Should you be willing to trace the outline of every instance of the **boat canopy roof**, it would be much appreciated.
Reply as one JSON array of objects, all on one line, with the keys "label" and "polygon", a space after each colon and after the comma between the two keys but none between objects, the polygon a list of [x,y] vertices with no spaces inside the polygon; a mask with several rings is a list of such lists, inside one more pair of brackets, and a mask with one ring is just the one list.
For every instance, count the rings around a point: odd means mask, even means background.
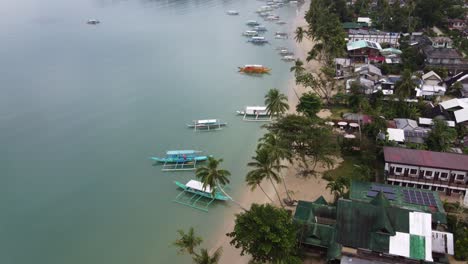
[{"label": "boat canopy roof", "polygon": [[179,155],[200,153],[202,151],[190,150],[170,150],[172,151],[167,151],[166,154],[169,155]]},{"label": "boat canopy roof", "polygon": [[200,191],[208,193],[211,193],[212,191],[210,186],[205,186],[207,187],[203,188],[203,183],[199,181],[193,180],[191,180],[185,184],[187,187]]},{"label": "boat canopy roof", "polygon": [[246,114],[254,114],[254,112],[255,110],[255,113],[259,113],[266,112],[266,106],[247,106],[245,109]]},{"label": "boat canopy roof", "polygon": [[205,120],[196,120],[195,122],[198,124],[207,124],[218,123],[218,120],[216,119],[209,119]]},{"label": "boat canopy roof", "polygon": [[255,36],[251,38],[254,40],[263,40],[266,38],[264,37],[259,37]]},{"label": "boat canopy roof", "polygon": [[263,68],[263,65],[255,65],[251,64],[253,65],[246,65],[243,67],[248,67],[259,68]]}]

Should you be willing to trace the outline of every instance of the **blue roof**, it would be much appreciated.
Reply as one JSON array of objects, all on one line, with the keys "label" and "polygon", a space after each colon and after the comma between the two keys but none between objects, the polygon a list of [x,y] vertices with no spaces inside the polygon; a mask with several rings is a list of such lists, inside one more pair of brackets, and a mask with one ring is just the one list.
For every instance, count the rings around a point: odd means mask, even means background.
[{"label": "blue roof", "polygon": [[190,150],[170,150],[172,151],[167,151],[166,154],[169,155],[174,155],[193,154],[201,152],[202,151]]}]

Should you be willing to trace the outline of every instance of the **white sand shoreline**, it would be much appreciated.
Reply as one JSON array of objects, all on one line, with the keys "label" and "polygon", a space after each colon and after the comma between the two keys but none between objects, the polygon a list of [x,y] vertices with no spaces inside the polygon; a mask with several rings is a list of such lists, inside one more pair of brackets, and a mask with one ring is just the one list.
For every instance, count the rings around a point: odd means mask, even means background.
[{"label": "white sand shoreline", "polygon": [[[326,189],[326,181],[322,180],[319,175],[317,178],[306,178],[298,177],[295,166],[290,166],[281,173],[283,174],[288,190],[292,191],[292,198],[298,200],[313,200],[322,195],[328,200],[332,201],[332,196]],[[216,241],[209,252],[213,252],[219,247],[223,247],[223,253],[219,263],[227,263],[246,264],[250,261],[250,256],[240,256],[241,250],[234,247],[229,244],[231,239],[225,235],[232,231],[235,223],[235,219],[234,215],[242,211],[239,207],[233,205],[233,209],[226,213],[224,223],[220,230],[215,233]],[[270,202],[264,193],[258,188],[252,192],[246,185],[238,201],[244,206],[248,208],[254,203],[260,204]],[[306,62],[307,53],[312,48],[314,43],[310,40],[305,38],[301,43],[296,43],[295,48],[296,56],[304,62],[306,69],[313,71],[317,71],[321,65],[316,61]],[[296,85],[294,77],[288,81],[288,89],[287,93],[290,109],[289,113],[295,113],[296,106],[301,95],[306,92],[304,86]],[[292,23],[292,30],[291,34],[294,34],[294,30],[299,26],[307,27],[304,15],[309,6],[309,2],[307,0]],[[273,187],[270,183],[265,181],[262,186],[269,196],[278,204]],[[287,196],[282,183],[276,187],[282,199]],[[317,171],[323,171],[327,169],[318,166]],[[286,209],[294,209],[292,206]]]}]

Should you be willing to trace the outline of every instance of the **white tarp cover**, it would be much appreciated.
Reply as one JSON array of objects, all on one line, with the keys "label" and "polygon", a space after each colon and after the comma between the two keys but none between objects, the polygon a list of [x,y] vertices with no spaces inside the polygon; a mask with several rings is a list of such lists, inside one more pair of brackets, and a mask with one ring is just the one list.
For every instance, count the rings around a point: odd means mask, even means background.
[{"label": "white tarp cover", "polygon": [[453,234],[445,232],[436,231],[432,231],[432,251],[444,254],[446,253],[450,255],[454,255],[454,247]]},{"label": "white tarp cover", "polygon": [[187,184],[186,182],[186,186],[190,188],[204,192],[211,193],[212,191],[210,187],[210,186],[205,187],[207,188],[203,188],[203,184],[201,182],[194,180],[190,180]]},{"label": "white tarp cover", "polygon": [[405,140],[404,130],[402,129],[387,128],[388,138],[388,140],[393,141],[400,142],[404,142]]},{"label": "white tarp cover", "polygon": [[457,123],[459,123],[464,122],[468,120],[468,108],[467,108],[455,111],[454,112],[455,118]]},{"label": "white tarp cover", "polygon": [[[246,113],[251,115],[256,114],[266,114],[266,106],[247,106],[245,109],[245,111]],[[254,112],[255,110],[255,114]]]},{"label": "white tarp cover", "polygon": [[200,124],[205,124],[216,123],[217,121],[217,119],[209,119],[205,120],[198,120],[197,123]]},{"label": "white tarp cover", "polygon": [[410,235],[407,233],[396,232],[396,235],[390,237],[389,246],[389,253],[394,255],[403,256],[409,258],[410,256]]},{"label": "white tarp cover", "polygon": [[418,212],[410,212],[409,217],[409,231],[411,235],[417,235],[425,237],[425,261],[433,261],[432,256],[432,237],[431,214]]}]

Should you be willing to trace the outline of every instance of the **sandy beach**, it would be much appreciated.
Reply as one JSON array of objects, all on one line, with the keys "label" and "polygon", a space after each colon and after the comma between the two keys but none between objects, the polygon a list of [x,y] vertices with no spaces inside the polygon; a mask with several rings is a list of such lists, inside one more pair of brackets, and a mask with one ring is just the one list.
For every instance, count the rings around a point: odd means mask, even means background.
[{"label": "sandy beach", "polygon": [[[291,198],[297,200],[314,200],[322,195],[328,201],[332,201],[333,197],[326,189],[327,182],[321,178],[321,176],[305,178],[297,175],[297,167],[293,164],[284,164],[289,167],[283,170],[281,174],[289,191]],[[230,238],[226,236],[226,233],[231,232],[234,227],[235,214],[241,212],[241,209],[237,207],[226,214],[224,224],[220,230],[216,234],[217,237],[216,242],[211,249],[211,253],[219,247],[223,247],[223,252],[220,263],[234,263],[245,264],[249,262],[251,256],[240,256],[241,250],[234,247],[229,244]],[[301,43],[296,43],[296,54],[304,63],[305,68],[310,71],[315,72],[320,68],[320,63],[317,61],[306,62],[307,52],[313,47],[314,42],[305,38]],[[248,208],[254,203],[268,203],[269,201],[263,192],[258,188],[253,191],[246,187],[239,200],[242,205]],[[296,85],[294,78],[288,81],[288,90],[287,95],[290,108],[289,112],[294,114],[300,96],[307,91],[304,86]],[[309,7],[308,0],[301,8],[291,27],[291,35],[298,26],[306,27],[307,24],[303,16]],[[261,184],[265,191],[275,202],[279,206],[278,200],[271,184],[265,181]],[[286,192],[282,183],[276,187],[282,199],[286,197]],[[329,169],[319,165],[316,170],[320,173]],[[296,207],[288,207],[285,209],[294,210]]]}]

